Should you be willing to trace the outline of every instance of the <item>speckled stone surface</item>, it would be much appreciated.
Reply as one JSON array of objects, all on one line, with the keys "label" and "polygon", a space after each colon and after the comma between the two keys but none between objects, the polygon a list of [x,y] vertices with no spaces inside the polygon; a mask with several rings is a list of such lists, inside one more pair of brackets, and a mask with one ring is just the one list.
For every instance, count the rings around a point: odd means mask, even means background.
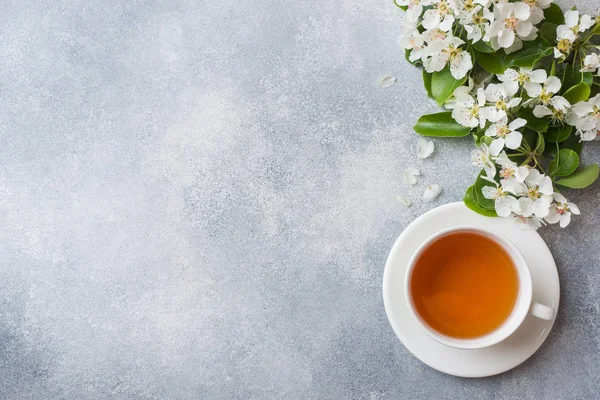
[{"label": "speckled stone surface", "polygon": [[[328,399],[597,399],[600,392],[600,185],[571,196],[584,213],[568,229],[548,228],[541,231],[557,259],[562,287],[561,308],[555,328],[539,352],[519,368],[494,378],[467,380],[444,375],[420,363],[398,342],[385,316],[380,286],[386,256],[397,235],[418,215],[438,205],[459,200],[476,173],[469,164],[470,140],[436,140],[435,156],[420,162],[416,157],[416,135],[411,128],[419,115],[437,110],[422,88],[420,71],[407,64],[396,43],[402,17],[391,1],[349,0],[341,2],[219,1],[105,1],[59,0],[41,3],[11,0],[3,2],[0,23],[0,399]],[[410,165],[422,171],[421,182],[413,188],[403,183],[399,172]],[[433,204],[418,201],[428,183],[441,183],[443,193]],[[378,79],[388,73],[399,79],[391,89],[377,88]],[[587,161],[600,159],[600,144],[593,143],[584,152]],[[413,199],[413,206],[406,210],[394,197],[400,193]],[[579,0],[580,10],[594,12],[595,0]],[[561,1],[564,9],[576,3]]]}]

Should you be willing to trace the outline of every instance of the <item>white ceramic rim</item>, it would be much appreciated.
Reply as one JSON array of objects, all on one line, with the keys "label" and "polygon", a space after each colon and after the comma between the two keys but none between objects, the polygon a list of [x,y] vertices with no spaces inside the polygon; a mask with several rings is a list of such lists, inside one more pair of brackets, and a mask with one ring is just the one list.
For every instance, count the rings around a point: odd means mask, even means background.
[{"label": "white ceramic rim", "polygon": [[[532,301],[532,284],[531,275],[527,263],[519,249],[507,238],[498,232],[469,225],[464,225],[447,228],[437,232],[420,245],[411,258],[405,273],[405,300],[409,311],[424,332],[438,342],[451,347],[462,349],[479,349],[491,346],[503,341],[514,333],[523,322],[528,314]],[[457,233],[458,232],[474,232],[490,238],[500,245],[511,257],[518,275],[519,283],[519,290],[513,311],[504,323],[496,330],[483,336],[471,339],[459,339],[444,335],[431,328],[423,321],[414,308],[411,295],[410,284],[413,270],[417,260],[428,247],[441,237]]]}]

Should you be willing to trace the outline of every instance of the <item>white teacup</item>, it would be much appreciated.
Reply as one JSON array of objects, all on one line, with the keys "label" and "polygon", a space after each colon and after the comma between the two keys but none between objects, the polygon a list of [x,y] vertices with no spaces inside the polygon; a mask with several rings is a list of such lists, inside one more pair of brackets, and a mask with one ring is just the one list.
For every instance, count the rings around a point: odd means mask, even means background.
[{"label": "white teacup", "polygon": [[[459,226],[440,231],[428,239],[419,247],[411,259],[406,272],[405,287],[406,301],[410,312],[415,318],[420,326],[430,337],[447,346],[464,349],[479,349],[497,344],[513,334],[529,314],[541,319],[552,320],[556,312],[550,307],[537,303],[532,303],[532,283],[530,271],[524,258],[515,245],[502,235],[493,231],[467,226]],[[410,284],[413,270],[418,259],[429,246],[441,237],[459,232],[470,232],[482,235],[492,240],[503,248],[511,258],[517,273],[519,290],[513,311],[503,324],[495,330],[483,336],[471,339],[460,339],[447,336],[438,332],[427,325],[415,310],[411,293]]]}]

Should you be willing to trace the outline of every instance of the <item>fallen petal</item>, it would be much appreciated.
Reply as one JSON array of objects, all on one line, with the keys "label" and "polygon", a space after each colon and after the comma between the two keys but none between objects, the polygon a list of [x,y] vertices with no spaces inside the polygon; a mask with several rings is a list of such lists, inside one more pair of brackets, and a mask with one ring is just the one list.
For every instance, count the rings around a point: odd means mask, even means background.
[{"label": "fallen petal", "polygon": [[400,195],[397,195],[396,198],[404,207],[410,207],[411,205],[411,201],[407,198]]},{"label": "fallen petal", "polygon": [[417,169],[413,168],[408,168],[404,170],[403,169],[402,174],[404,182],[410,184],[410,185],[414,185],[418,182],[416,177],[420,175],[420,173]]},{"label": "fallen petal", "polygon": [[433,141],[427,140],[423,138],[420,138],[417,143],[417,152],[418,158],[423,159],[428,157],[433,153],[434,149],[434,145]]},{"label": "fallen petal", "polygon": [[385,75],[380,79],[379,83],[379,87],[384,88],[388,88],[392,86],[396,83],[397,79],[394,77],[390,75]]},{"label": "fallen petal", "polygon": [[441,193],[442,189],[440,185],[436,184],[432,184],[427,187],[423,195],[423,199],[426,201],[431,201],[435,199]]}]

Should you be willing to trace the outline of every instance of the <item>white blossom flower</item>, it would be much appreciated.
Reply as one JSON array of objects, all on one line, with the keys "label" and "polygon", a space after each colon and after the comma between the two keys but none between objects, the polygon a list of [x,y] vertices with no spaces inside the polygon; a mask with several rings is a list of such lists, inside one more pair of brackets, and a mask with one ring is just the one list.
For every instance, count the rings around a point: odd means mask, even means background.
[{"label": "white blossom flower", "polygon": [[[566,25],[562,25],[557,28],[557,45],[554,49],[554,57],[558,59],[561,58],[566,58],[571,52],[574,43],[578,36],[570,29],[566,28]],[[565,27],[565,29],[560,29],[561,27]]]},{"label": "white blossom flower", "polygon": [[420,18],[423,11],[423,7],[431,5],[432,0],[396,0],[399,5],[407,7],[406,16],[409,21],[416,21]]},{"label": "white blossom flower", "polygon": [[519,198],[520,215],[527,217],[534,215],[539,218],[543,218],[548,215],[550,206],[552,201],[553,188],[551,178],[541,173],[535,169],[531,169],[524,181],[526,185],[526,192],[520,194],[524,197]]},{"label": "white blossom flower", "polygon": [[560,58],[568,56],[572,49],[572,45],[579,36],[579,34],[594,25],[594,20],[588,15],[583,15],[580,17],[578,10],[570,10],[564,13],[565,20],[565,24],[557,26],[557,45],[554,50],[555,58]]},{"label": "white blossom flower", "polygon": [[[576,123],[573,125],[577,128],[576,132],[582,141],[588,141],[596,138],[600,130],[600,93],[592,98],[585,102],[579,102],[572,107],[572,113],[576,115],[577,119]],[[572,126],[573,121],[569,121]]]},{"label": "white blossom flower", "polygon": [[541,22],[544,18],[544,14],[543,10],[551,6],[552,0],[522,0],[525,4],[529,5],[530,9],[530,14],[531,14],[529,19],[532,24],[536,25]]},{"label": "white blossom flower", "polygon": [[[461,25],[462,25],[467,33],[467,39],[474,43],[480,41],[492,22],[494,21],[494,15],[487,7],[483,7],[480,5],[476,5],[474,1],[468,0],[462,3],[466,6],[462,9],[459,9],[458,13]],[[474,6],[472,9],[466,5]]]},{"label": "white blossom flower", "polygon": [[532,82],[526,87],[527,94],[531,99],[527,100],[525,104],[540,104],[547,105],[550,103],[550,99],[559,91],[562,85],[560,79],[555,76],[550,76],[545,79],[543,84]]},{"label": "white blossom flower", "polygon": [[426,10],[423,16],[422,26],[426,29],[432,29],[438,27],[442,30],[446,31],[450,30],[455,20],[452,14],[452,9],[448,1],[444,0],[437,0],[431,5],[433,5],[432,9]]},{"label": "white blossom flower", "polygon": [[440,185],[436,184],[430,184],[426,189],[423,195],[423,199],[426,201],[431,201],[433,200],[441,193],[442,189]]},{"label": "white blossom flower", "polygon": [[455,94],[455,98],[453,103],[452,117],[460,124],[464,126],[473,128],[478,126],[482,128],[484,127],[486,122],[485,113],[485,106],[486,100],[484,90],[481,88],[477,90],[476,100],[469,94]]},{"label": "white blossom flower", "polygon": [[433,141],[424,139],[425,138],[419,138],[418,142],[417,143],[417,154],[418,158],[423,159],[428,157],[433,153],[434,149],[434,145]]},{"label": "white blossom flower", "polygon": [[417,182],[417,178],[420,174],[420,173],[417,169],[413,168],[408,168],[404,170],[403,169],[402,174],[404,182],[409,184],[414,186]]},{"label": "white blossom flower", "polygon": [[579,71],[582,72],[592,72],[597,71],[600,66],[600,56],[596,53],[591,53],[586,56],[584,60],[584,67]]},{"label": "white blossom flower", "polygon": [[465,42],[458,37],[450,36],[445,39],[432,42],[424,51],[422,55],[423,65],[426,71],[431,73],[442,70],[448,63],[450,66],[450,72],[455,79],[462,79],[473,67],[473,65],[470,53],[459,47]]},{"label": "white blossom flower", "polygon": [[517,226],[523,230],[530,229],[536,230],[544,224],[543,220],[535,216],[526,216],[515,214],[513,214],[514,221]]},{"label": "white blossom flower", "polygon": [[422,35],[426,43],[429,44],[437,41],[441,41],[447,38],[451,33],[442,30],[438,28],[432,28],[434,29],[427,30],[422,33]]},{"label": "white blossom flower", "polygon": [[507,153],[503,151],[499,156],[495,158],[495,162],[502,167],[498,174],[504,183],[503,184],[504,189],[516,195],[525,192],[526,188],[523,182],[529,173],[529,168],[523,166],[519,166],[508,158]]},{"label": "white blossom flower", "polygon": [[535,106],[533,113],[536,118],[542,118],[546,116],[550,116],[551,123],[554,124],[558,123],[562,124],[566,121],[572,123],[572,113],[569,112],[571,106],[569,102],[564,97],[558,96],[554,96],[549,100],[548,105],[539,104]]},{"label": "white blossom flower", "polygon": [[569,225],[571,218],[571,214],[579,215],[580,211],[578,207],[573,203],[568,202],[565,197],[558,193],[553,193],[553,199],[557,202],[551,205],[549,212],[545,219],[549,223],[554,224],[558,222],[561,228],[563,228]]},{"label": "white blossom flower", "polygon": [[480,168],[483,168],[486,174],[489,179],[493,179],[496,174],[496,168],[492,160],[490,155],[489,148],[484,144],[482,144],[479,149],[473,150],[471,154],[471,160],[473,165]]},{"label": "white blossom flower", "polygon": [[421,59],[423,52],[426,47],[424,38],[422,34],[416,29],[408,34],[406,33],[401,36],[399,40],[399,45],[403,48],[407,50],[411,50],[409,57],[409,60],[412,62]]},{"label": "white blossom flower", "polygon": [[485,89],[484,93],[486,101],[492,104],[491,106],[486,108],[484,112],[484,115],[486,119],[492,122],[497,122],[507,116],[507,111],[519,105],[522,99],[520,98],[511,98],[516,92],[514,85],[494,84],[489,84]]},{"label": "white blossom flower", "polygon": [[499,3],[494,6],[494,10],[495,20],[490,25],[483,40],[490,41],[493,48],[504,48],[506,53],[510,53],[522,48],[522,40],[533,40],[537,34],[537,30],[529,20],[531,14],[529,5],[521,2],[516,3]]},{"label": "white blossom flower", "polygon": [[523,86],[527,90],[534,87],[534,84],[543,84],[547,78],[547,74],[546,70],[542,69],[533,70],[524,68],[520,68],[518,72],[514,69],[510,68],[505,70],[504,74],[497,75],[497,78],[508,88],[506,89],[516,93],[519,86]]},{"label": "white blossom flower", "polygon": [[489,149],[492,156],[498,156],[505,146],[510,149],[516,149],[521,145],[522,133],[516,130],[526,125],[527,121],[522,118],[518,118],[509,123],[506,116],[499,121],[489,126],[485,133],[487,136],[495,138],[489,146]]},{"label": "white blossom flower", "polygon": [[487,199],[494,200],[495,211],[499,216],[504,217],[508,217],[513,211],[518,210],[519,204],[517,199],[509,195],[509,192],[505,190],[503,186],[496,183],[497,187],[489,186],[485,186],[481,189],[483,196]]}]

